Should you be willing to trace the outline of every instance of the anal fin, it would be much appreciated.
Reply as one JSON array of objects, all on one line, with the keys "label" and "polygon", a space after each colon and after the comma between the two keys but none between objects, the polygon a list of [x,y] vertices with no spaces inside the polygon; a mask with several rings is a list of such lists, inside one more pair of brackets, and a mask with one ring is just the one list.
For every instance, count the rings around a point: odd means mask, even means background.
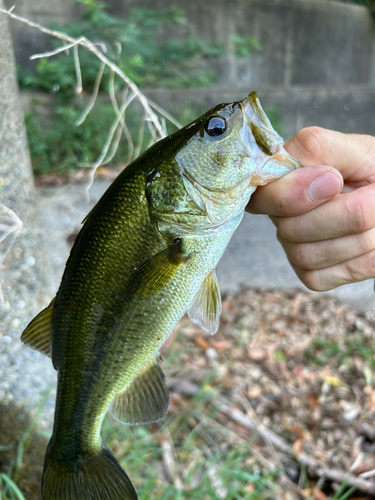
[{"label": "anal fin", "polygon": [[29,324],[21,335],[21,341],[30,348],[37,350],[50,357],[52,356],[51,335],[53,310],[56,298],[56,296],[51,302],[48,307],[41,311]]},{"label": "anal fin", "polygon": [[213,269],[206,277],[196,295],[188,311],[189,318],[204,330],[212,335],[218,330],[221,312],[222,308],[221,303],[221,297],[215,271]]},{"label": "anal fin", "polygon": [[169,393],[165,383],[165,376],[158,363],[157,358],[154,358],[143,367],[131,384],[126,390],[117,394],[110,405],[109,411],[113,417],[123,423],[132,425],[152,423],[160,419],[167,413],[169,404]]}]

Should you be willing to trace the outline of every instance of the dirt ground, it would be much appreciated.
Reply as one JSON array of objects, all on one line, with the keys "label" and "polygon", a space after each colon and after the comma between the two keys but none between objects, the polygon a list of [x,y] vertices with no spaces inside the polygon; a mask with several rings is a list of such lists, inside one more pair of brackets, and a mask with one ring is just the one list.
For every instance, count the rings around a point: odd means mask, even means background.
[{"label": "dirt ground", "polygon": [[[205,383],[213,396],[208,398],[204,412],[211,416],[210,408],[216,407],[215,415],[210,422],[210,427],[224,430],[217,435],[232,446],[239,442],[251,440],[254,464],[280,472],[276,480],[289,495],[283,498],[321,500],[331,497],[342,482],[356,486],[356,492],[347,498],[361,500],[375,498],[375,317],[371,312],[366,314],[333,298],[321,297],[299,291],[272,291],[252,289],[224,296],[221,326],[215,336],[210,337],[184,317],[164,347],[162,354],[171,397],[169,415],[177,414],[191,402],[200,387]],[[46,437],[43,432],[32,432],[27,439],[17,481],[27,500],[39,499],[39,487]],[[6,472],[14,459],[20,439],[29,422],[29,417],[16,407],[2,407],[0,411],[0,472]]]}]

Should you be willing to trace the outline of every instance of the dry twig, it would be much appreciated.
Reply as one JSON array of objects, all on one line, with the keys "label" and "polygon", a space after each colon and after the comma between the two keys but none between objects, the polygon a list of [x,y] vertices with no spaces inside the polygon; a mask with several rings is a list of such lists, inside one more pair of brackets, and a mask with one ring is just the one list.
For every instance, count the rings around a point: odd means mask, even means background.
[{"label": "dry twig", "polygon": [[[341,484],[344,483],[349,487],[355,486],[357,489],[366,493],[375,494],[375,486],[374,482],[369,481],[362,477],[358,477],[341,470],[333,469],[325,467],[322,463],[310,456],[304,453],[297,456],[296,455],[286,441],[271,430],[267,428],[262,424],[251,419],[237,408],[233,407],[225,398],[219,397],[213,398],[211,402],[220,412],[249,430],[260,435],[266,444],[272,443],[273,447],[288,457],[301,465],[305,465],[313,476],[330,480]],[[190,382],[186,383],[175,378],[172,384],[168,384],[169,386],[173,385],[178,392],[182,392],[190,396],[194,394],[199,390],[199,386]]]},{"label": "dry twig", "polygon": [[[83,47],[91,52],[102,62],[89,103],[77,124],[81,125],[94,106],[105,66],[110,68],[112,75],[116,74],[125,84],[126,88],[131,91],[131,98],[124,97],[123,105],[120,110],[114,103],[112,94],[111,100],[116,112],[116,117],[109,132],[101,153],[97,161],[91,167],[90,181],[87,190],[91,187],[96,169],[101,165],[111,160],[115,153],[123,131],[129,143],[129,149],[134,152],[133,144],[129,137],[129,133],[123,119],[127,107],[134,98],[138,99],[143,109],[144,114],[141,124],[139,136],[140,141],[143,137],[143,129],[146,122],[149,129],[151,137],[149,145],[158,140],[164,138],[167,134],[165,123],[166,118],[179,128],[181,124],[159,106],[147,99],[134,82],[114,63],[104,55],[103,47],[100,48],[85,37],[76,39],[64,33],[46,28],[25,18],[18,16],[12,12],[14,7],[8,10],[0,8],[0,12],[9,16],[14,19],[62,41],[63,45],[55,50],[33,55],[31,59],[49,57],[73,49],[74,60],[77,78],[76,93],[82,93],[82,77],[79,59],[78,46]],[[135,150],[139,155],[140,144]],[[112,145],[112,149],[108,157],[108,152]],[[112,89],[109,93],[113,94],[113,83]]]},{"label": "dry twig", "polygon": [[180,477],[179,476],[177,459],[173,444],[173,441],[167,428],[164,434],[165,438],[161,442],[162,455],[163,463],[165,469],[169,480],[173,482],[176,489],[181,490],[183,489],[183,485]]}]

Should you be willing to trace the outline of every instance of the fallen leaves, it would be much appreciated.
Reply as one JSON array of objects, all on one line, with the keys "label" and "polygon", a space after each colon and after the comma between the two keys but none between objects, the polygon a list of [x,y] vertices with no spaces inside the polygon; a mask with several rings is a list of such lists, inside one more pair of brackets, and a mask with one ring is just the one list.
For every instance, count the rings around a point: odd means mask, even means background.
[{"label": "fallen leaves", "polygon": [[[367,482],[361,483],[362,474],[371,474],[375,467],[375,356],[375,322],[372,313],[367,315],[330,297],[296,291],[243,290],[240,294],[224,297],[221,326],[215,337],[204,336],[201,331],[184,318],[178,327],[182,332],[177,345],[170,348],[181,352],[186,382],[193,376],[194,384],[202,384],[210,372],[210,386],[234,404],[227,428],[243,439],[255,439],[253,432],[240,421],[232,422],[237,408],[242,413],[258,420],[261,425],[287,442],[298,461],[309,457],[315,465],[315,475],[321,467],[332,470],[332,478],[326,481],[335,489],[335,477],[344,477],[350,471],[364,488]],[[256,441],[258,450],[264,458],[274,463],[281,459],[282,452],[269,448],[265,442]],[[301,498],[320,500],[328,498],[318,487],[300,489]],[[375,481],[375,471],[368,481]],[[197,368],[202,373],[201,377],[197,375]]]}]

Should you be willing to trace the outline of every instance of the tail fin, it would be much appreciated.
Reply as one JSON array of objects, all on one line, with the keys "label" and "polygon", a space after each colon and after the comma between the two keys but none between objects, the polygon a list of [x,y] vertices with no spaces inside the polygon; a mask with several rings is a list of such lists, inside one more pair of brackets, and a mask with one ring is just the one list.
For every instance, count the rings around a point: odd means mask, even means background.
[{"label": "tail fin", "polygon": [[47,449],[44,466],[42,484],[42,496],[43,500],[137,500],[138,496],[130,480],[113,455],[107,448],[103,447],[97,454],[90,455],[87,457],[80,457],[75,463],[71,463],[56,461]]}]

